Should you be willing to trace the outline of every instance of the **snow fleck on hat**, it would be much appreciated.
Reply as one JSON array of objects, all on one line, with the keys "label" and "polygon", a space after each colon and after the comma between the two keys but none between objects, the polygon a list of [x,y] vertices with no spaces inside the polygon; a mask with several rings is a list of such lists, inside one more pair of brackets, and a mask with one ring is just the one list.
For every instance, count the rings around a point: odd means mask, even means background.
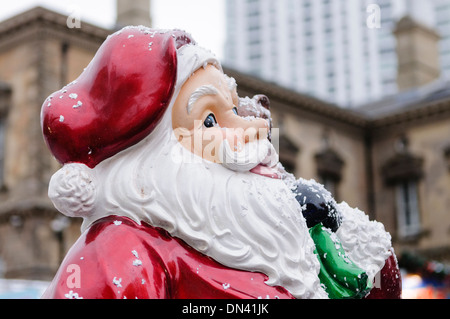
[{"label": "snow fleck on hat", "polygon": [[41,114],[41,124],[46,143],[57,160],[61,163],[81,163],[92,168],[104,160],[137,143],[150,134],[159,122],[170,103],[177,80],[177,50],[187,44],[195,44],[193,39],[186,32],[174,30],[157,30],[144,27],[126,27],[107,38],[89,65],[79,78],[59,91],[52,94],[43,104]]}]

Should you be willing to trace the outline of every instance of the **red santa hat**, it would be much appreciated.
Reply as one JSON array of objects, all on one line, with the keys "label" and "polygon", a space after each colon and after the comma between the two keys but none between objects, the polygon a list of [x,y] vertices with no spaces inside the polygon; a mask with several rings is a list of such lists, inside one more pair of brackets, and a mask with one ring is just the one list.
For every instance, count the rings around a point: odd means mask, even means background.
[{"label": "red santa hat", "polygon": [[64,167],[54,174],[49,184],[49,196],[56,208],[66,216],[87,218],[94,216],[97,197],[95,168],[106,159],[110,158],[140,142],[157,128],[163,130],[171,127],[171,106],[183,84],[198,69],[211,63],[221,70],[220,63],[212,53],[197,45],[190,35],[178,30],[156,30],[143,27],[126,27],[108,38],[99,49],[92,61],[78,79],[59,91],[52,94],[43,104],[41,114],[41,123],[45,141],[55,157]]},{"label": "red santa hat", "polygon": [[42,105],[41,124],[46,143],[57,160],[62,164],[73,163],[80,163],[92,168],[104,160],[137,143],[150,134],[158,124],[167,109],[174,94],[176,86],[185,81],[192,71],[207,59],[200,61],[197,49],[186,50],[181,59],[190,62],[190,66],[185,67],[179,72],[179,51],[184,47],[198,47],[190,35],[182,31],[174,30],[156,30],[143,27],[127,27],[112,35],[104,42],[91,62],[79,78],[59,91],[52,94]]}]

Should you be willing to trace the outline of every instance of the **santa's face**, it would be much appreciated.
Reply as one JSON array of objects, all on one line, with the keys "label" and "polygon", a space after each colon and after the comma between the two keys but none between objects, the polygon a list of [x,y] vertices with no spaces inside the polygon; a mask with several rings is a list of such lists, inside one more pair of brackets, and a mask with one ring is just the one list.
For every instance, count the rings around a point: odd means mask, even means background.
[{"label": "santa's face", "polygon": [[[212,65],[210,65],[195,72],[183,86],[174,104],[172,114],[172,123],[175,135],[180,143],[194,154],[214,163],[222,163],[227,160],[221,151],[225,144],[234,153],[242,153],[249,144],[268,139],[269,124],[267,120],[254,118],[248,119],[239,116],[238,111],[239,99],[236,89],[236,82]],[[260,163],[253,163],[251,169]]]}]

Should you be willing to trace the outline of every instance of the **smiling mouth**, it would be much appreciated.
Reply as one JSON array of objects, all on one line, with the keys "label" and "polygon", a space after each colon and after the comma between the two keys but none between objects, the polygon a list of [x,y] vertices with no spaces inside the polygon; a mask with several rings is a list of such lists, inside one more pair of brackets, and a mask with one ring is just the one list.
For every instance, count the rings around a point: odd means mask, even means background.
[{"label": "smiling mouth", "polygon": [[260,164],[254,168],[249,172],[266,177],[276,179],[281,179],[281,175],[280,175],[278,170],[274,167],[271,167],[273,168]]}]

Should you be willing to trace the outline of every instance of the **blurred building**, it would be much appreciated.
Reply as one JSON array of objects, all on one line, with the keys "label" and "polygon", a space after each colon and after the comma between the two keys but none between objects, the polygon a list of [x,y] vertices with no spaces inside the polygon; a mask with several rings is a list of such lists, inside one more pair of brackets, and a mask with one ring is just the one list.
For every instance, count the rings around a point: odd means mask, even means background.
[{"label": "blurred building", "polygon": [[[281,162],[298,177],[313,178],[325,184],[339,201],[344,200],[385,224],[388,231],[392,234],[397,253],[410,249],[440,261],[450,261],[450,220],[448,216],[450,180],[450,83],[439,81],[418,89],[405,85],[404,93],[374,102],[356,110],[341,108],[273,82],[268,82],[225,66],[225,72],[236,78],[241,96],[251,96],[262,93],[270,98],[275,127],[279,128],[278,137]],[[0,23],[0,277],[41,280],[52,279],[64,255],[79,236],[81,221],[65,218],[57,212],[47,197],[48,180],[61,167],[52,157],[43,140],[39,121],[41,105],[48,95],[77,78],[90,61],[101,44],[112,31],[81,22],[81,28],[69,28],[67,24],[68,17],[42,8],[35,8]],[[396,28],[399,41],[420,45],[437,43],[438,39],[433,32],[413,19],[407,18]],[[417,66],[424,59],[436,59],[439,55],[435,49],[408,55],[408,46],[398,46],[399,61]],[[426,71],[419,68],[413,75],[419,79],[426,77]],[[123,14],[125,21],[118,20],[117,26],[129,23],[129,15]],[[410,72],[410,68],[399,69],[399,80],[404,72]]]},{"label": "blurred building", "polygon": [[[225,48],[225,62],[232,67],[301,92],[306,93],[344,107],[354,107],[399,92],[397,81],[398,60],[395,48],[396,40],[393,33],[397,20],[408,14],[419,22],[437,30],[443,38],[440,48],[442,64],[442,76],[450,77],[450,0],[321,0],[283,0],[279,1],[263,0],[227,0],[227,42]],[[441,74],[434,74],[437,79]]]},{"label": "blurred building", "polygon": [[47,196],[48,182],[53,173],[59,168],[59,164],[53,159],[44,142],[40,125],[40,110],[43,102],[50,93],[57,90],[77,77],[89,62],[110,31],[83,23],[81,28],[67,28],[68,17],[42,8],[35,8],[0,23],[0,209],[0,275],[8,278],[49,279],[53,276],[66,251],[79,235],[79,222],[69,221],[63,218],[54,208]]}]

